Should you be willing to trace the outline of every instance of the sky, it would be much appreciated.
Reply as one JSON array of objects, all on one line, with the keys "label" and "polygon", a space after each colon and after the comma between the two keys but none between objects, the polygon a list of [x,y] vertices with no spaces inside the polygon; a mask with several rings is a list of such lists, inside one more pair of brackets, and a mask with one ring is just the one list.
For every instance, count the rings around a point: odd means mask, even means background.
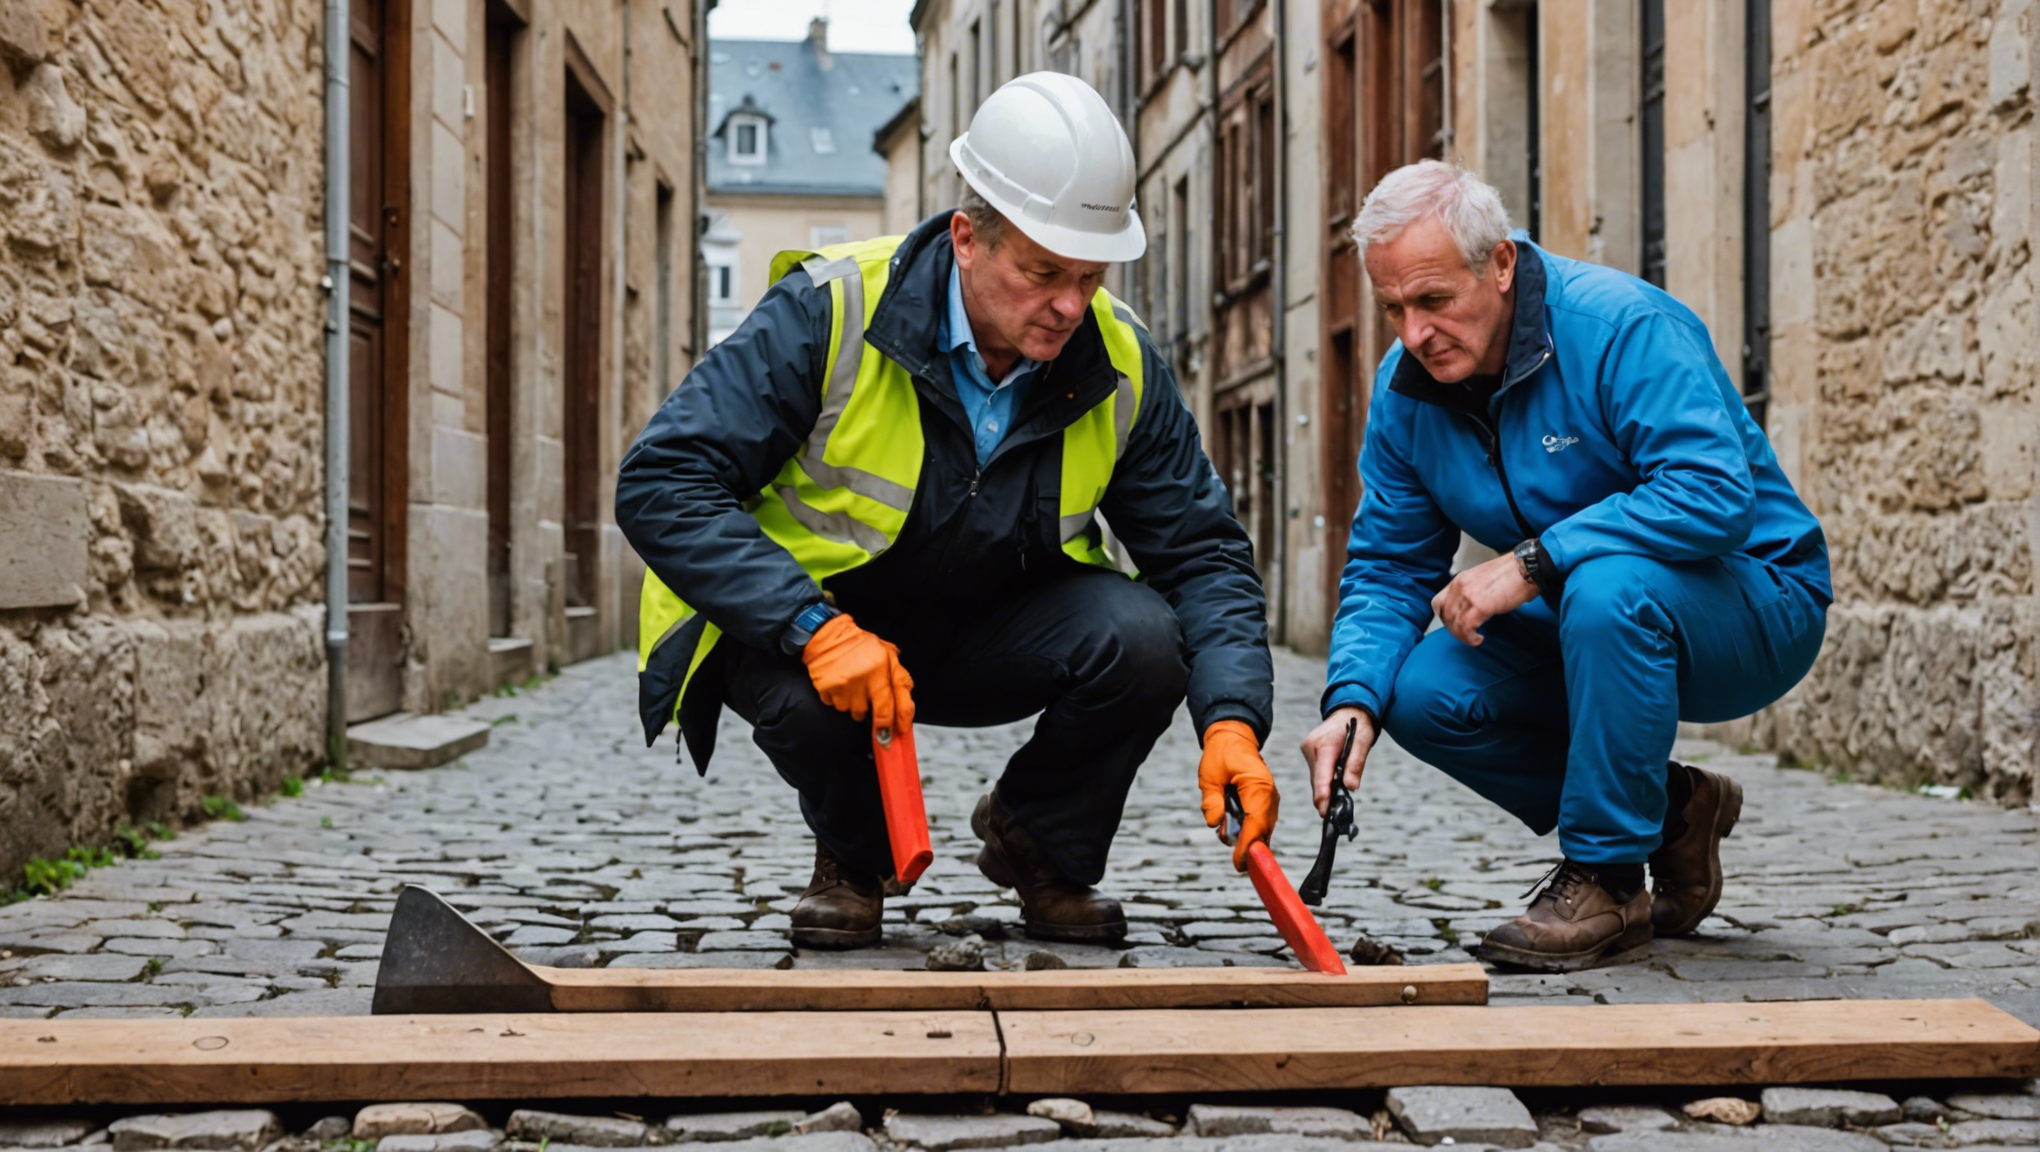
[{"label": "sky", "polygon": [[836,52],[914,54],[916,46],[908,18],[915,0],[721,0],[708,16],[710,39],[797,40],[806,38],[811,17],[824,15],[830,19],[829,47]]}]

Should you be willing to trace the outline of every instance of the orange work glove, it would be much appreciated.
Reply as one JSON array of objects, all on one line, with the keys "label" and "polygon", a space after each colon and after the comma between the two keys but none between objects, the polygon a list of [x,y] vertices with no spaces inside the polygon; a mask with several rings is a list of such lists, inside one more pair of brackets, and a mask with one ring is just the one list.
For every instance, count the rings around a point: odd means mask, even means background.
[{"label": "orange work glove", "polygon": [[840,614],[827,621],[815,632],[802,651],[802,659],[823,702],[862,721],[869,713],[876,727],[888,729],[911,725],[914,714],[911,677],[900,663],[897,646],[857,626],[849,614]]},{"label": "orange work glove", "polygon": [[1279,809],[1279,796],[1273,776],[1261,756],[1258,743],[1250,727],[1240,720],[1216,721],[1206,729],[1199,773],[1203,815],[1208,825],[1218,827],[1224,818],[1224,790],[1229,783],[1238,790],[1243,811],[1242,828],[1233,845],[1235,869],[1245,871],[1248,846],[1257,840],[1266,842],[1272,833]]}]

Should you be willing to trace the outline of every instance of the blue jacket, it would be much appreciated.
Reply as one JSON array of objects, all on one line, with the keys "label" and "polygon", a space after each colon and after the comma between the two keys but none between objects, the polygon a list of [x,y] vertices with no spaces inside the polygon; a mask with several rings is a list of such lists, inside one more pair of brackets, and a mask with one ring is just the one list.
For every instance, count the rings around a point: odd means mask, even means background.
[{"label": "blue jacket", "polygon": [[1501,552],[1535,536],[1562,577],[1594,557],[1623,554],[1687,561],[1742,551],[1763,560],[1808,589],[1824,606],[1833,600],[1822,528],[1794,491],[1718,357],[1702,321],[1675,298],[1629,274],[1545,253],[1519,234],[1515,310],[1501,387],[1483,408],[1459,385],[1441,385],[1396,343],[1377,371],[1360,461],[1363,495],[1354,520],[1332,633],[1323,711],[1356,704],[1382,715],[1402,664],[1433,618],[1430,600],[1448,581],[1460,531]]}]

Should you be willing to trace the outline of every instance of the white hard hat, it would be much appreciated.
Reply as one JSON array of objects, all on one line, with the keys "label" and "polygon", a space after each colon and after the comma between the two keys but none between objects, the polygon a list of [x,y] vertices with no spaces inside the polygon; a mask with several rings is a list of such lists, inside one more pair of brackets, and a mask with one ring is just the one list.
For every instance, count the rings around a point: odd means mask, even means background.
[{"label": "white hard hat", "polygon": [[1136,162],[1127,135],[1101,96],[1084,81],[1065,74],[1042,71],[1017,77],[995,90],[976,111],[968,131],[954,139],[949,152],[967,183],[1023,233],[1053,253],[1070,259],[1108,263],[1135,260],[1145,251],[1145,231],[1135,210]]}]

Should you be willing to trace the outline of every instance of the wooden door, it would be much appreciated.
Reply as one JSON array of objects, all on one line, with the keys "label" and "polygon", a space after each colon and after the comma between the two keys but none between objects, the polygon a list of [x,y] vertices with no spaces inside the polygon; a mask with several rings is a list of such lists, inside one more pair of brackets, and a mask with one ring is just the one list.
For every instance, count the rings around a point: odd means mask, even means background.
[{"label": "wooden door", "polygon": [[348,718],[350,722],[394,712],[400,705],[406,473],[403,252],[408,185],[403,114],[408,98],[404,0],[353,0],[351,37],[350,310],[348,593],[349,597]]},{"label": "wooden door", "polygon": [[562,416],[566,603],[571,607],[592,607],[598,603],[600,519],[599,426],[601,388],[602,274],[604,234],[603,194],[604,112],[570,71],[567,79],[564,211],[565,264],[563,409]]}]

